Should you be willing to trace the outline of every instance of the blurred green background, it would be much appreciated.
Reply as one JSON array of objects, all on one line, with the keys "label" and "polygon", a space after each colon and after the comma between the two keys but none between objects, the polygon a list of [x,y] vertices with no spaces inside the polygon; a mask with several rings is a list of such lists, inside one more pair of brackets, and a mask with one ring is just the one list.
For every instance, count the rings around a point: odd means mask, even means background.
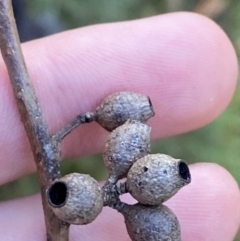
[{"label": "blurred green background", "polygon": [[[220,0],[145,0],[67,0],[13,0],[21,41],[25,41],[51,34],[68,29],[98,23],[120,21],[146,17],[164,13],[183,10],[197,12],[205,15],[213,19],[225,30],[232,41],[235,47],[238,57],[240,56],[240,1]],[[166,153],[176,157],[180,157],[188,161],[191,160],[195,162],[201,161],[212,162],[216,162],[228,169],[240,185],[240,116],[239,112],[240,102],[240,86],[238,86],[233,99],[226,111],[216,120],[207,126],[198,130],[185,134],[153,142],[153,152],[157,152]],[[107,174],[100,155],[96,155],[79,159],[70,160],[66,160],[61,164],[62,173],[76,172],[89,173],[98,180],[107,178]],[[19,180],[0,187],[0,200],[5,200],[34,193],[39,190],[36,175],[30,175]],[[240,241],[240,235],[234,241]]]}]

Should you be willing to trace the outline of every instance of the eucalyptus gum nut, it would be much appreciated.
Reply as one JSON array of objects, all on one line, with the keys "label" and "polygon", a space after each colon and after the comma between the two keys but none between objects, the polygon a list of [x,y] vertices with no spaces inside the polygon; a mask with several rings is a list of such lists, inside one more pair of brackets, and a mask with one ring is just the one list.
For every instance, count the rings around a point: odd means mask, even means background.
[{"label": "eucalyptus gum nut", "polygon": [[96,121],[104,128],[109,131],[113,130],[124,123],[129,119],[138,120],[144,123],[151,117],[155,115],[151,101],[149,97],[144,95],[131,92],[128,92],[118,92],[108,96],[96,110],[95,112],[96,116]]},{"label": "eucalyptus gum nut", "polygon": [[170,156],[162,154],[152,154],[144,157],[136,161],[131,168],[128,173],[126,182],[126,186],[129,193],[139,202],[143,204],[152,205],[158,205],[167,200],[177,193],[182,187],[190,183],[191,179],[190,173],[187,165],[183,160],[175,159]]},{"label": "eucalyptus gum nut", "polygon": [[178,220],[176,216],[168,207],[164,205],[154,206],[147,206],[140,204],[136,204],[131,206],[129,205],[119,212],[123,214],[125,221],[127,231],[132,241],[181,241],[181,234],[180,225]]},{"label": "eucalyptus gum nut", "polygon": [[110,133],[106,141],[105,148],[103,155],[104,162],[109,172],[110,176],[110,182],[113,183],[117,182],[121,177],[126,177],[128,171],[134,162],[140,158],[150,153],[150,135],[151,127],[138,121],[134,120],[129,120],[120,126]]},{"label": "eucalyptus gum nut", "polygon": [[51,186],[47,189],[47,196],[49,204],[55,215],[60,219],[66,222],[71,224],[75,224],[79,225],[91,223],[98,215],[101,211],[103,207],[103,194],[101,188],[96,180],[88,175],[76,173],[72,173],[65,176],[53,182]]}]

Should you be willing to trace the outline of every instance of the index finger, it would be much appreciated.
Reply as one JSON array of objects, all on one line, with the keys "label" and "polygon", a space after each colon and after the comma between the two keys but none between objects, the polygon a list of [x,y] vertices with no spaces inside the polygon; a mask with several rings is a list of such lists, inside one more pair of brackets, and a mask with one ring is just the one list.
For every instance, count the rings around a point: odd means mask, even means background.
[{"label": "index finger", "polygon": [[[213,22],[199,15],[188,13],[173,13],[151,18],[127,22],[98,25],[70,31],[28,43],[23,45],[23,50],[32,80],[51,132],[55,132],[78,114],[87,111],[94,110],[104,97],[113,92],[123,90],[129,90],[149,95],[152,100],[155,109],[156,115],[149,123],[153,128],[153,134],[154,138],[182,133],[202,126],[214,119],[226,107],[232,96],[236,82],[237,72],[237,65],[236,56],[229,40],[222,30]],[[0,177],[0,184],[9,181],[35,170],[35,167],[27,138],[18,114],[5,67],[1,61],[0,68],[0,111],[1,115],[0,136],[1,155],[0,162],[3,171]],[[88,126],[82,126],[68,136],[62,143],[62,149],[63,157],[68,156],[84,155],[99,152],[103,147],[106,132],[94,123]]]}]

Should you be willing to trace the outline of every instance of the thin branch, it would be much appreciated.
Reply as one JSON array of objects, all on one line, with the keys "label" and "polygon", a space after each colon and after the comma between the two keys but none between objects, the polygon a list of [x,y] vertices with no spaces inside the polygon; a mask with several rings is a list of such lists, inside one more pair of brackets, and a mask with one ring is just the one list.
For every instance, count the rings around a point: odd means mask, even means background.
[{"label": "thin branch", "polygon": [[104,195],[104,206],[110,206],[111,208],[112,204],[117,200],[115,199],[119,199],[119,196],[123,194],[128,193],[128,188],[127,190],[126,182],[122,183],[121,182],[116,184],[117,183],[112,183],[110,179],[108,179],[102,187],[102,188]]},{"label": "thin branch", "polygon": [[60,156],[60,152],[59,145],[52,141],[51,135],[49,133],[46,122],[43,116],[43,114],[36,97],[35,92],[31,84],[22,53],[14,17],[10,0],[0,0],[0,46],[3,57],[7,67],[17,104],[20,113],[21,119],[24,124],[31,147],[37,167],[40,185],[47,232],[47,241],[68,241],[69,225],[59,220],[53,213],[47,203],[46,192],[47,187],[56,179],[60,178],[59,160]]},{"label": "thin branch", "polygon": [[58,143],[67,135],[74,129],[81,124],[88,123],[89,123],[95,120],[95,113],[93,112],[86,112],[88,113],[81,114],[77,116],[74,120],[67,125],[65,126],[61,129],[54,135],[53,136],[54,141],[57,143]]},{"label": "thin branch", "polygon": [[109,203],[108,205],[109,207],[114,209],[123,214],[128,212],[128,210],[131,205],[127,204],[123,202],[118,198],[116,198],[116,199]]}]

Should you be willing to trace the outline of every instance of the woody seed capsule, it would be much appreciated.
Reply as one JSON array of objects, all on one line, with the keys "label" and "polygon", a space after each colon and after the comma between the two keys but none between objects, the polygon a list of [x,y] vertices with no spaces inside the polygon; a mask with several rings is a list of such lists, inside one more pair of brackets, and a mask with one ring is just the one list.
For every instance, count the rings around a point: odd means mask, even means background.
[{"label": "woody seed capsule", "polygon": [[88,175],[75,173],[72,173],[61,178],[53,182],[49,189],[47,191],[47,195],[48,201],[53,211],[58,218],[68,223],[73,224],[87,224],[92,222],[98,215],[101,211],[103,206],[103,194],[101,189],[97,181]]},{"label": "woody seed capsule", "polygon": [[110,134],[107,139],[105,146],[105,150],[103,154],[103,158],[110,175],[110,182],[113,183],[117,182],[119,179],[126,176],[128,171],[134,162],[140,158],[150,153],[150,134],[151,128],[147,125],[135,120],[129,120],[117,128],[112,132]]},{"label": "woody seed capsule", "polygon": [[126,183],[127,189],[132,196],[139,202],[143,204],[154,205],[158,205],[172,197],[175,194],[184,186],[190,183],[191,179],[190,173],[187,164],[181,160],[175,159],[170,156],[162,154],[152,154],[144,157],[136,161],[128,172],[127,179]]},{"label": "woody seed capsule", "polygon": [[96,113],[96,121],[104,128],[109,131],[113,130],[124,123],[129,119],[138,120],[144,123],[151,117],[155,114],[151,103],[150,98],[144,95],[131,92],[117,92],[107,97],[102,103],[96,110],[95,115]]},{"label": "woody seed capsule", "polygon": [[123,214],[125,221],[126,227],[129,235],[133,241],[181,241],[181,234],[180,225],[178,220],[174,213],[165,205],[155,206],[147,206],[140,204],[136,204],[131,206],[129,205],[119,212]]}]

